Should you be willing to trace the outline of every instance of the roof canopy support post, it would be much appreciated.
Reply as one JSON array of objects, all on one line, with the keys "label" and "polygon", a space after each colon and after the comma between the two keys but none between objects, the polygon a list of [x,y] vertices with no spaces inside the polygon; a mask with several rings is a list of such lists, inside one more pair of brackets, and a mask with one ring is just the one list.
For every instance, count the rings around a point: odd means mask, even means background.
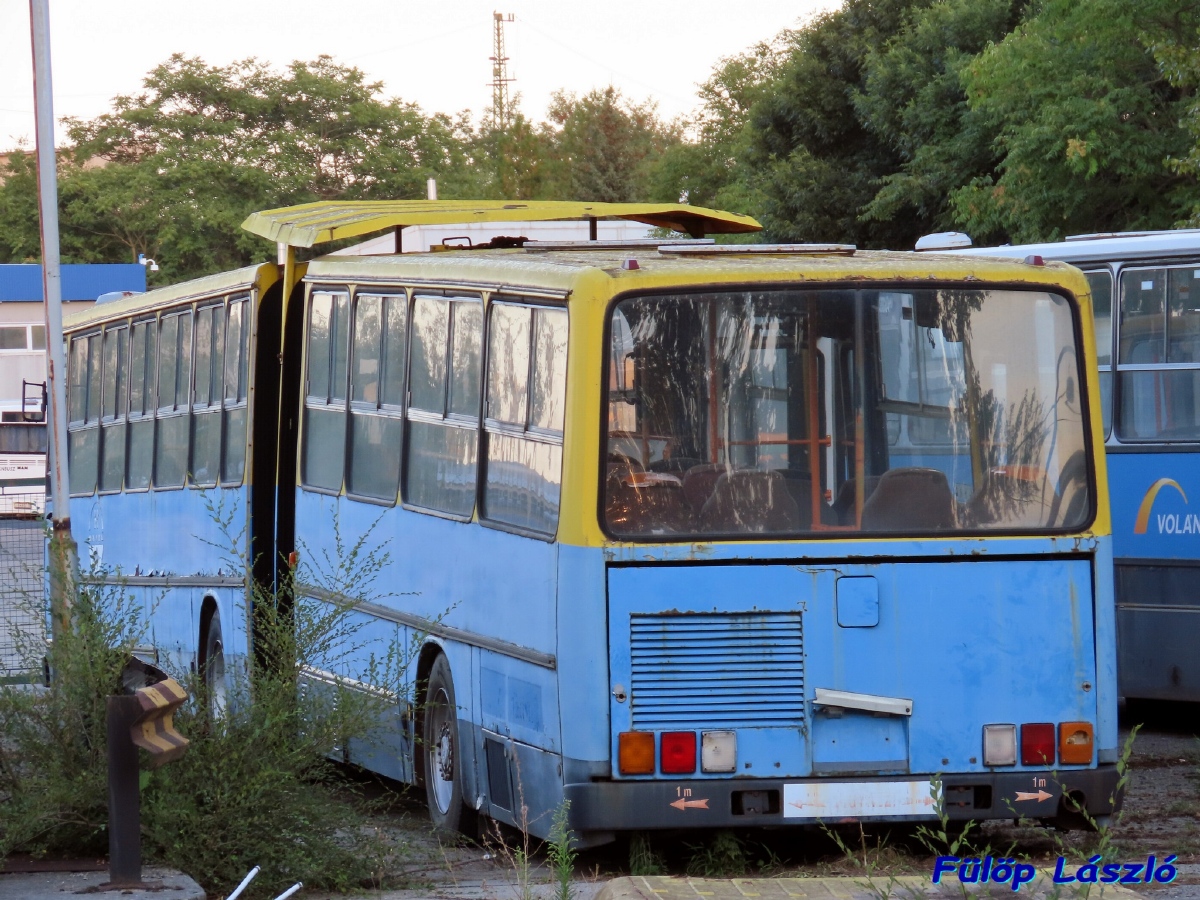
[{"label": "roof canopy support post", "polygon": [[598,219],[595,217],[588,217],[589,235],[589,240],[594,241],[598,240]]},{"label": "roof canopy support post", "polygon": [[405,226],[398,225],[393,228],[394,238],[394,253],[398,255],[403,253],[402,231]]}]

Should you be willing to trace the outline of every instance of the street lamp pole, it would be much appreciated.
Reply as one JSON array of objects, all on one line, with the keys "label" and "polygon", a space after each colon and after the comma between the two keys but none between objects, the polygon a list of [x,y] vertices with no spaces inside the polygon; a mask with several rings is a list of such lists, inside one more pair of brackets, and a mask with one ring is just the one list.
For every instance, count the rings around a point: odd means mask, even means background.
[{"label": "street lamp pole", "polygon": [[67,624],[77,578],[77,550],[71,533],[68,480],[66,386],[66,368],[63,337],[57,185],[52,90],[48,0],[30,0],[30,7],[36,126],[36,142],[44,302],[46,333],[49,406],[48,413],[52,511],[51,521],[50,596],[54,626],[60,628]]}]

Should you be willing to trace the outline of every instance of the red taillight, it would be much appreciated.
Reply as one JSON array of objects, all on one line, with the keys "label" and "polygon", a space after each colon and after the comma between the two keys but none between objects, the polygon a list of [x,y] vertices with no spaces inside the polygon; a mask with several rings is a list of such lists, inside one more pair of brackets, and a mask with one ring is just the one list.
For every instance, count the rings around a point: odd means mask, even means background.
[{"label": "red taillight", "polygon": [[696,766],[696,734],[692,732],[666,732],[661,735],[661,771],[665,774],[690,774],[695,772]]},{"label": "red taillight", "polygon": [[1051,766],[1055,764],[1056,756],[1055,725],[1051,723],[1028,724],[1021,725],[1021,760],[1023,765],[1038,766]]}]

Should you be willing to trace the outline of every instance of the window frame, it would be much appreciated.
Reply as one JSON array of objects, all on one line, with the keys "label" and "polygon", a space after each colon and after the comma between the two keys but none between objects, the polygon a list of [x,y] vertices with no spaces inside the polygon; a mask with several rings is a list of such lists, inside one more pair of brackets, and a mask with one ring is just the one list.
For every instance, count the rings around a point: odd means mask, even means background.
[{"label": "window frame", "polygon": [[[250,398],[253,370],[255,296],[253,292],[228,294],[224,298],[224,354],[222,377],[222,393],[218,407],[221,420],[221,445],[218,487],[241,487],[245,482],[250,456],[250,444],[252,425],[250,410]],[[242,447],[243,460],[241,477],[234,479],[226,479],[228,430],[227,423],[229,411],[246,410]],[[238,350],[239,354],[238,383],[234,385],[234,399],[228,397],[229,322],[231,310],[236,306],[241,306],[241,332]],[[237,395],[239,386],[243,390],[244,396]]]},{"label": "window frame", "polygon": [[[99,472],[101,448],[101,401],[103,394],[103,339],[104,329],[100,326],[93,326],[68,335],[68,351],[67,358],[68,380],[67,414],[68,424],[68,495],[72,497],[96,496],[99,486]],[[71,461],[69,457],[72,436],[95,431],[95,463],[92,474],[91,489],[87,491],[76,491],[70,484]],[[80,410],[82,418],[73,418],[76,399],[73,378],[77,371],[74,367],[75,347],[82,340],[87,348],[82,382],[83,394]],[[95,401],[96,414],[94,419],[88,418],[92,403],[92,381],[93,357],[96,374],[95,389],[99,395]]]},{"label": "window frame", "polygon": [[0,355],[40,352],[44,352],[45,346],[37,348],[33,335],[34,328],[44,328],[43,323],[33,323],[7,322],[0,324],[0,329],[25,329],[25,346],[20,348],[10,348],[0,347]]},{"label": "window frame", "polygon": [[930,540],[961,540],[965,538],[1031,537],[1041,539],[1086,533],[1095,527],[1098,512],[1097,457],[1105,452],[1104,444],[1094,445],[1091,421],[1101,411],[1091,408],[1090,390],[1080,390],[1082,441],[1087,464],[1086,479],[1088,507],[1078,526],[1048,528],[1035,532],[1022,528],[996,529],[959,529],[947,533],[909,534],[899,532],[823,531],[706,535],[692,534],[614,534],[609,527],[606,514],[606,475],[602,450],[607,446],[610,409],[608,381],[614,312],[623,301],[722,293],[777,290],[808,291],[852,291],[857,295],[874,290],[971,290],[1041,292],[1064,298],[1069,311],[1076,358],[1076,375],[1081,385],[1090,383],[1096,372],[1087,369],[1083,347],[1082,310],[1077,296],[1061,284],[1032,285],[1018,282],[968,283],[933,280],[921,283],[901,279],[888,281],[871,280],[798,283],[734,282],[711,285],[687,285],[617,292],[605,304],[603,331],[597,383],[600,394],[594,473],[596,487],[595,522],[607,541],[624,544],[689,543],[712,541],[747,543],[782,543],[827,541]]},{"label": "window frame", "polygon": [[[227,296],[206,298],[196,303],[193,311],[192,342],[191,385],[187,393],[189,420],[188,472],[185,485],[193,489],[211,489],[221,486],[224,464],[224,408],[227,341]],[[200,482],[194,478],[196,441],[195,432],[198,416],[210,416],[216,418],[217,442],[216,476],[210,481]],[[200,320],[205,313],[209,314],[208,400],[203,405],[198,402],[197,395],[199,390],[198,363]],[[215,363],[214,349],[218,340],[215,326],[216,310],[220,310],[220,340],[222,349],[219,370]]]},{"label": "window frame", "polygon": [[[101,398],[99,422],[101,432],[98,452],[97,495],[107,495],[124,493],[127,469],[129,399],[130,395],[131,339],[132,329],[130,320],[123,319],[105,324],[101,337]],[[114,386],[114,402],[118,408],[122,407],[120,393],[124,394],[123,411],[118,415],[107,415],[104,406],[108,375],[105,350],[108,335],[124,331],[117,350],[118,365],[122,365],[124,378],[123,391]],[[101,475],[103,471],[107,440],[104,432],[119,425],[124,426],[126,430],[122,432],[122,471],[119,489],[101,490]]]},{"label": "window frame", "polygon": [[[347,417],[343,458],[343,492],[349,499],[387,508],[393,508],[400,504],[405,462],[407,419],[409,339],[411,334],[410,319],[413,292],[405,287],[373,286],[368,288],[356,287],[351,296],[348,323],[349,338],[347,396]],[[353,491],[351,487],[351,475],[353,467],[353,426],[355,414],[362,416],[373,416],[400,423],[400,450],[395,495],[390,500]],[[375,402],[354,400],[354,376],[357,359],[356,348],[359,304],[364,297],[380,299],[380,328],[378,346],[377,396]],[[402,362],[400,404],[384,403],[384,389],[392,364],[389,359],[389,344],[387,326],[387,314],[391,303],[401,303],[405,315],[400,343],[404,353]]]},{"label": "window frame", "polygon": [[1149,438],[1141,438],[1123,433],[1121,423],[1126,401],[1121,373],[1200,371],[1200,360],[1189,363],[1121,363],[1120,356],[1123,335],[1125,294],[1124,277],[1126,273],[1154,271],[1163,272],[1169,280],[1164,287],[1162,333],[1165,351],[1169,340],[1170,298],[1168,292],[1170,271],[1186,269],[1200,270],[1200,260],[1168,260],[1123,262],[1113,270],[1113,346],[1111,351],[1112,393],[1112,407],[1111,428],[1106,437],[1131,448],[1145,449],[1156,446],[1186,447],[1200,444],[1200,436],[1189,438],[1166,438],[1158,434]]},{"label": "window frame", "polygon": [[[332,496],[340,496],[345,492],[346,474],[346,453],[348,445],[350,382],[354,302],[355,293],[349,284],[312,283],[307,291],[304,307],[304,326],[302,359],[301,416],[298,439],[298,487],[306,491]],[[340,410],[343,416],[341,475],[337,489],[333,489],[311,483],[307,479],[308,471],[309,433],[309,409],[317,409],[325,412]],[[312,312],[315,298],[319,293],[331,296],[330,330],[333,337],[329,342],[326,360],[327,369],[324,402],[318,403],[312,402],[318,395],[310,394]],[[343,397],[335,402],[333,376],[336,346],[336,298],[344,296],[347,304],[346,327],[346,367]]]},{"label": "window frame", "polygon": [[[157,316],[155,367],[154,446],[153,466],[150,489],[156,491],[172,491],[186,489],[191,483],[190,465],[192,437],[191,433],[192,419],[191,411],[195,371],[196,311],[195,304],[191,302],[160,311]],[[185,418],[184,430],[187,436],[186,459],[182,481],[178,484],[160,485],[159,480],[159,422],[168,422],[177,418]],[[171,407],[163,406],[159,391],[162,375],[162,335],[164,322],[172,318],[188,321],[188,342],[185,348],[178,332],[180,326],[176,323],[174,394]],[[186,358],[188,368],[186,382],[182,390],[183,402],[179,402],[181,391],[180,382],[181,366]]]},{"label": "window frame", "polygon": [[[480,447],[479,461],[483,476],[478,479],[476,504],[480,523],[486,527],[551,543],[555,541],[561,524],[563,468],[565,464],[565,442],[570,364],[570,311],[568,303],[535,300],[517,295],[492,295],[486,307],[483,340]],[[559,473],[560,501],[553,531],[547,532],[510,523],[489,517],[485,500],[491,434],[559,447],[564,457]],[[493,316],[497,307],[523,308],[529,310],[528,364],[525,388],[524,424],[520,425],[491,417],[488,393],[491,358],[490,352]],[[537,310],[561,311],[567,318],[567,352],[564,360],[563,387],[564,405],[562,431],[529,425],[533,415],[532,393],[535,387],[536,357],[536,329],[534,321]]]},{"label": "window frame", "polygon": [[[406,324],[408,335],[405,364],[406,370],[404,393],[405,420],[401,458],[400,504],[404,509],[460,522],[473,522],[480,507],[480,475],[482,467],[482,417],[486,361],[488,296],[483,292],[476,293],[455,289],[422,286],[410,290]],[[475,435],[475,455],[471,511],[465,514],[419,505],[410,500],[408,468],[411,457],[412,427],[413,422],[473,431]],[[413,339],[416,333],[414,311],[419,300],[445,301],[448,306],[448,322],[443,354],[445,374],[442,386],[442,411],[440,415],[431,411],[412,408]],[[453,355],[455,335],[455,305],[469,303],[477,305],[481,315],[478,383],[478,403],[475,416],[451,412],[453,377]]]}]

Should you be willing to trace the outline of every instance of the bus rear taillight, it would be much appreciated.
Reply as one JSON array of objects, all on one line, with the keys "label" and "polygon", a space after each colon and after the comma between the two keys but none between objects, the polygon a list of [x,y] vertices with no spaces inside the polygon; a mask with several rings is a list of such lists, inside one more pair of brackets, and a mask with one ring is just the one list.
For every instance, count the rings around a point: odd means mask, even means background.
[{"label": "bus rear taillight", "polygon": [[1066,722],[1059,725],[1059,761],[1064,764],[1091,764],[1093,756],[1093,726],[1086,722]]},{"label": "bus rear taillight", "polygon": [[623,732],[619,734],[618,759],[620,773],[624,775],[638,775],[653,774],[655,770],[655,741],[654,734],[649,732]]},{"label": "bus rear taillight", "polygon": [[1021,764],[1030,766],[1053,765],[1055,761],[1055,729],[1052,723],[1027,723],[1021,725]]},{"label": "bus rear taillight", "polygon": [[693,774],[696,769],[696,732],[664,732],[661,737],[661,771],[665,774]]}]

